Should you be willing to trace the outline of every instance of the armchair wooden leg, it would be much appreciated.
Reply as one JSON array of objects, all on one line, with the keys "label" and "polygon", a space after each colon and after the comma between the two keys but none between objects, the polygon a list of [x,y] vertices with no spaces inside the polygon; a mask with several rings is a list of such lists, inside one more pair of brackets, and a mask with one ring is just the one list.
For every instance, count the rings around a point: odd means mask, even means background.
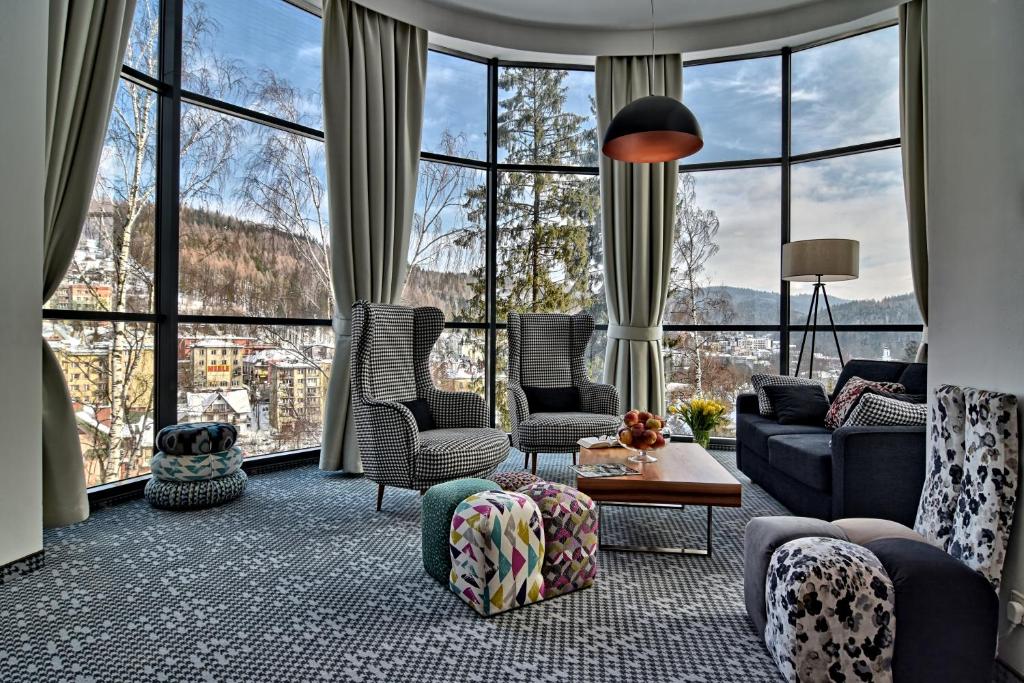
[{"label": "armchair wooden leg", "polygon": [[529,467],[530,456],[530,452],[524,452],[524,469],[528,467]]},{"label": "armchair wooden leg", "polygon": [[532,466],[531,470],[532,474],[536,474],[537,470],[537,465],[538,453],[533,451],[532,456]]},{"label": "armchair wooden leg", "polygon": [[572,454],[572,464],[577,466],[577,462],[578,452],[574,451]]},{"label": "armchair wooden leg", "polygon": [[376,510],[379,512],[382,508],[382,504],[385,487],[383,484],[378,484],[377,496],[376,503]]}]

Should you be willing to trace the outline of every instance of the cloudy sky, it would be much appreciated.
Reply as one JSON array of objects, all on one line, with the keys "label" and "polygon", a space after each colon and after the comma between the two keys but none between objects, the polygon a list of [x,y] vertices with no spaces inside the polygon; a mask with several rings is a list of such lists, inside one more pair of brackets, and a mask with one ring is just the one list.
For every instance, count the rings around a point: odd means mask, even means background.
[{"label": "cloudy sky", "polygon": [[[849,237],[861,240],[861,277],[858,281],[833,285],[834,295],[846,298],[877,298],[911,291],[899,150],[890,150],[795,165],[792,172],[792,238]],[[893,27],[793,54],[793,154],[797,154],[898,136],[898,30]],[[302,92],[301,123],[321,128],[320,95],[321,20],[280,0],[184,0],[187,14],[202,6],[214,24],[215,38],[209,41],[207,59],[229,60],[250,75],[267,70],[288,80]],[[705,148],[688,162],[704,162],[773,157],[781,153],[781,59],[772,57],[684,68],[684,100],[702,122]],[[698,203],[718,212],[720,251],[708,269],[712,283],[777,291],[781,178],[778,166],[752,169],[711,171],[696,173]],[[486,157],[487,73],[485,65],[433,52],[429,53],[422,149],[438,152],[443,130],[463,134],[463,155],[479,159]],[[566,78],[568,110],[589,116],[593,72],[573,72]],[[258,108],[262,105],[243,92],[231,95],[236,104]],[[205,65],[186,52],[185,70],[197,70]],[[236,209],[228,182],[222,206]]]}]

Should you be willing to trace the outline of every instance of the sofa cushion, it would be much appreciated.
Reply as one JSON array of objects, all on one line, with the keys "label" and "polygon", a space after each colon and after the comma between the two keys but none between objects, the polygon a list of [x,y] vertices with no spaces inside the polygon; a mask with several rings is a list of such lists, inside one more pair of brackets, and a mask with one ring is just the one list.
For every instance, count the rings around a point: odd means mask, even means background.
[{"label": "sofa cushion", "polygon": [[922,542],[927,542],[922,536],[912,529],[895,521],[873,518],[848,518],[836,520],[832,523],[844,531],[849,541],[858,545],[863,545],[884,538],[900,538]]},{"label": "sofa cushion", "polygon": [[846,416],[842,426],[882,426],[886,427],[901,426],[925,426],[927,419],[927,404],[902,401],[894,398],[873,394],[861,397]]},{"label": "sofa cushion", "polygon": [[764,417],[774,417],[774,413],[770,402],[764,391],[764,387],[770,385],[783,385],[785,386],[822,384],[817,380],[797,377],[786,375],[766,374],[758,373],[751,376],[751,382],[758,399],[759,412]]},{"label": "sofa cushion", "polygon": [[767,385],[763,389],[780,424],[799,424],[824,426],[824,420],[829,408],[829,403],[824,387],[820,385]]},{"label": "sofa cushion", "polygon": [[[858,359],[852,359],[844,365],[831,396],[833,402],[851,377],[858,377],[872,381],[881,382],[899,382],[907,364],[902,362]],[[915,387],[912,393],[923,393]]]},{"label": "sofa cushion", "polygon": [[417,425],[417,429],[421,432],[432,430],[436,428],[436,424],[428,403],[426,399],[418,398],[413,400],[400,402],[403,406],[410,410]]},{"label": "sofa cushion", "polygon": [[906,387],[907,393],[914,394],[927,394],[927,364],[923,363],[909,363],[900,376],[898,382]]},{"label": "sofa cushion", "polygon": [[851,377],[842,390],[833,400],[825,419],[825,426],[835,430],[843,425],[847,417],[853,409],[861,395],[868,387],[888,392],[897,393],[904,391],[904,387],[898,383],[882,382],[877,382],[858,377]]},{"label": "sofa cushion", "polygon": [[812,434],[829,436],[830,431],[823,427],[808,425],[781,425],[773,419],[754,415],[741,415],[737,422],[737,439],[742,442],[744,448],[755,451],[767,460],[769,454],[768,441],[772,436]]},{"label": "sofa cushion", "polygon": [[832,455],[830,443],[831,435],[827,434],[801,434],[771,437],[768,441],[768,458],[769,464],[788,476],[814,489],[827,492],[831,491]]},{"label": "sofa cushion", "polygon": [[526,396],[530,413],[579,412],[581,404],[580,391],[576,386],[562,387],[541,387],[524,385],[522,388]]}]

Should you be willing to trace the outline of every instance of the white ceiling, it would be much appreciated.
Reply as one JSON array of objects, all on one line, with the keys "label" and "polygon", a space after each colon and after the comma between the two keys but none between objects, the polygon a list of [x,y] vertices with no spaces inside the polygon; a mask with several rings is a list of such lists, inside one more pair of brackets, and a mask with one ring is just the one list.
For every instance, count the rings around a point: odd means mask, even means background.
[{"label": "white ceiling", "polygon": [[[418,0],[426,4],[491,19],[537,26],[569,28],[626,29],[648,29],[651,25],[651,0]],[[659,28],[744,17],[812,4],[817,0],[654,0],[655,23]]]},{"label": "white ceiling", "polygon": [[[592,63],[595,55],[645,54],[651,51],[651,0],[355,0],[370,9],[428,30],[431,43],[487,57],[584,63]],[[655,0],[656,51],[660,53],[678,52],[691,59],[794,46],[896,19],[896,7],[907,0]],[[288,0],[317,11],[323,0]]]}]

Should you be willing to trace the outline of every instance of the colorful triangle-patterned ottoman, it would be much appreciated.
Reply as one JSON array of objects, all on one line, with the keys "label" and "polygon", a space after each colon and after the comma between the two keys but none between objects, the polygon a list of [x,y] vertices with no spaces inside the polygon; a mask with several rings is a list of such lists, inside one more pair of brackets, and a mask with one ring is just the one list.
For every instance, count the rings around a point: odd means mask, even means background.
[{"label": "colorful triangle-patterned ottoman", "polygon": [[449,587],[481,615],[488,616],[542,600],[544,596],[542,565],[545,549],[541,517],[538,507],[531,498],[514,492],[486,491],[469,496],[459,504],[452,519],[450,534],[450,548],[452,564]]},{"label": "colorful triangle-patterned ottoman", "polygon": [[546,552],[542,570],[545,583],[545,597],[549,598],[591,586],[597,574],[598,518],[597,507],[591,498],[571,487],[556,483],[539,482],[518,491],[534,500],[540,510],[545,534],[545,544]]}]

